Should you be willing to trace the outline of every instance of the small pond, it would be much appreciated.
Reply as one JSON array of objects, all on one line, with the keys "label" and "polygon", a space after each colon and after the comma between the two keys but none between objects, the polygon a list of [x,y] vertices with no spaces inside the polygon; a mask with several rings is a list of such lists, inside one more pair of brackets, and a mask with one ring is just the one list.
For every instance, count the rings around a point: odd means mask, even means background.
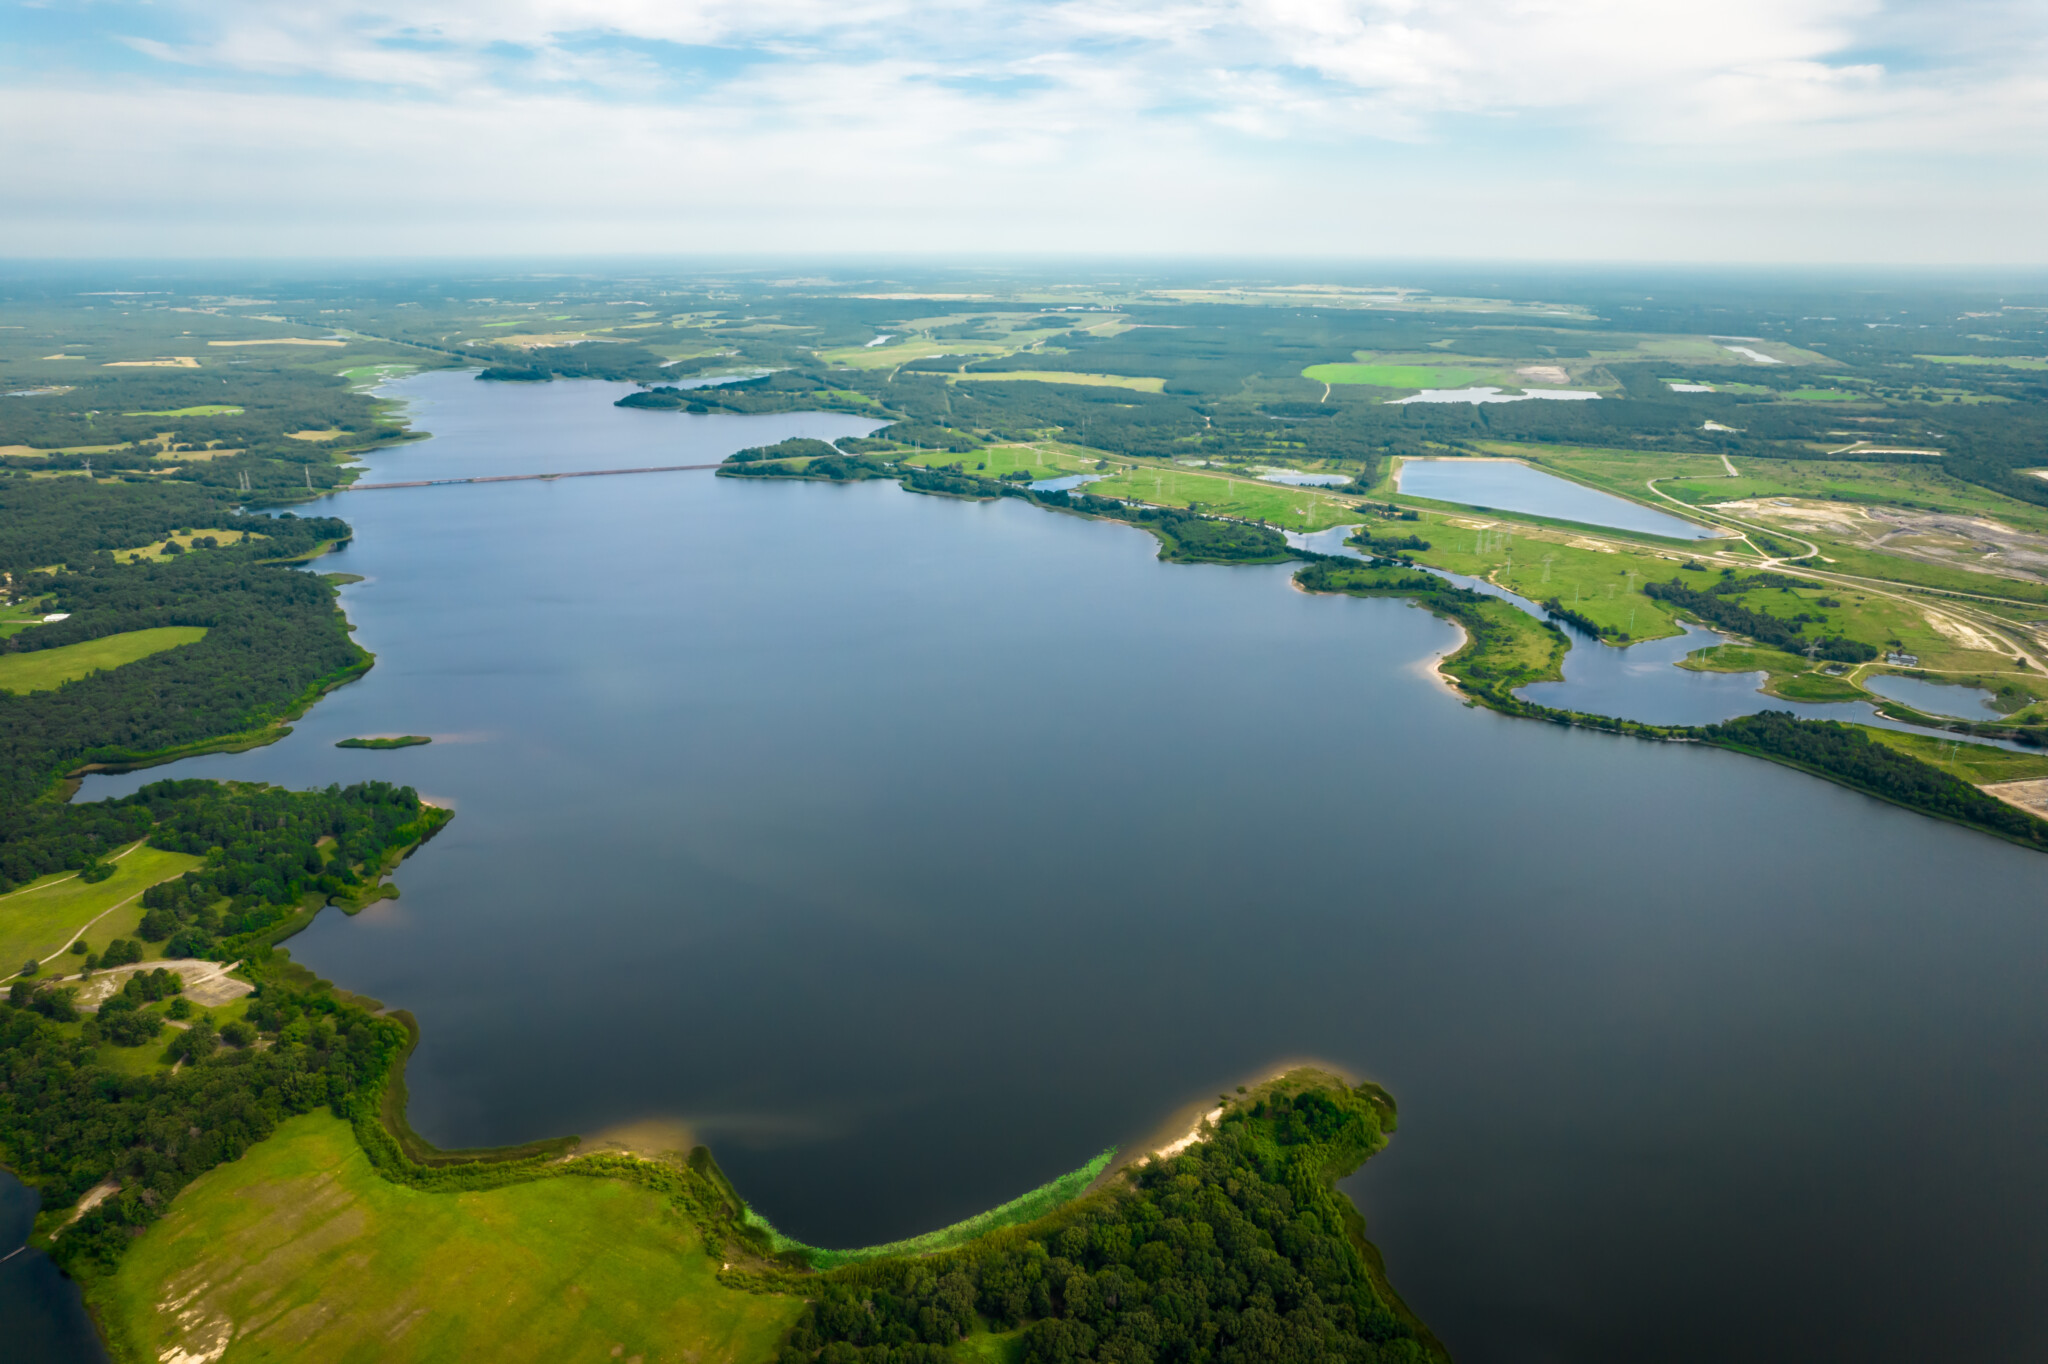
[{"label": "small pond", "polygon": [[1404,398],[1391,400],[1392,404],[1423,403],[1501,403],[1540,399],[1578,401],[1599,399],[1599,394],[1592,391],[1570,390],[1527,390],[1517,393],[1505,393],[1498,387],[1480,386],[1457,389],[1427,389]]},{"label": "small pond", "polygon": [[1349,475],[1308,473],[1284,470],[1267,470],[1257,474],[1261,481],[1298,487],[1334,487],[1348,484],[1353,481]]},{"label": "small pond", "polygon": [[1466,458],[1406,460],[1395,475],[1398,490],[1411,495],[1679,539],[1717,539],[1719,532],[1578,484],[1516,461]]},{"label": "small pond", "polygon": [[1865,689],[1885,698],[1900,702],[1926,714],[1972,720],[2003,719],[2005,715],[1994,706],[1992,694],[1979,688],[1892,674],[1872,674],[1862,679],[1861,684]]},{"label": "small pond", "polygon": [[1105,473],[1082,473],[1035,481],[1028,485],[1035,491],[1069,491],[1089,483],[1111,477]]}]

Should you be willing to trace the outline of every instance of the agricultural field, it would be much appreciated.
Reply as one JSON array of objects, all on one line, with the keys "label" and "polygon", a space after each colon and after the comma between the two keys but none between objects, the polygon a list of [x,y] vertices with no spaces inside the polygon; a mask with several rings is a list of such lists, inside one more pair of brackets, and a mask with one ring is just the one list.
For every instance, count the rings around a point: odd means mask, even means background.
[{"label": "agricultural field", "polygon": [[115,937],[131,936],[142,912],[134,902],[147,887],[177,876],[201,864],[202,858],[138,845],[110,860],[115,875],[96,883],[87,882],[73,873],[58,873],[0,897],[0,976],[13,975],[28,958],[53,963],[82,933],[92,950],[103,948]]},{"label": "agricultural field", "polygon": [[132,1246],[114,1276],[90,1284],[87,1299],[106,1326],[118,1358],[256,1361],[519,1361],[635,1359],[716,1364],[769,1360],[804,1304],[798,1299],[726,1289],[693,1223],[666,1206],[665,1195],[611,1179],[559,1177],[476,1193],[420,1192],[377,1176],[346,1124],[324,1112],[289,1119],[249,1153],[198,1178]]},{"label": "agricultural field", "polygon": [[1307,489],[1292,488],[1234,476],[1192,472],[1152,465],[1128,466],[1111,478],[1088,485],[1089,493],[1178,508],[1186,508],[1250,520],[1262,520],[1289,530],[1313,531],[1360,520],[1357,511],[1347,502]]},{"label": "agricultural field", "polygon": [[118,667],[163,651],[196,642],[205,637],[207,627],[167,626],[112,635],[71,645],[31,652],[0,655],[0,690],[18,695],[57,688],[64,683],[104,669]]},{"label": "agricultural field", "polygon": [[1500,372],[1494,367],[1453,366],[1440,364],[1361,360],[1356,362],[1318,364],[1304,369],[1301,374],[1309,380],[1335,385],[1364,385],[1394,389],[1458,388],[1483,381],[1501,379]]}]

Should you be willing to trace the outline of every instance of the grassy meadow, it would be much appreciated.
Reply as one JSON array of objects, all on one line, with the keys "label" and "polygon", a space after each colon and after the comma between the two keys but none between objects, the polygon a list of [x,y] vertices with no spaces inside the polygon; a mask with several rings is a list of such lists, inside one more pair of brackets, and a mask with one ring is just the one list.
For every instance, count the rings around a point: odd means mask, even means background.
[{"label": "grassy meadow", "polygon": [[63,647],[0,656],[0,690],[17,695],[56,688],[70,681],[104,669],[117,667],[166,650],[200,641],[207,633],[206,627],[167,626],[106,636]]},{"label": "grassy meadow", "polygon": [[202,865],[199,857],[154,849],[143,844],[113,859],[114,876],[92,884],[69,872],[48,877],[0,897],[0,975],[12,974],[29,958],[54,962],[90,922],[99,921],[86,938],[93,949],[104,948],[114,937],[131,936],[142,912],[134,900],[148,887]]},{"label": "grassy meadow", "polygon": [[964,454],[940,450],[928,450],[893,456],[899,463],[945,469],[957,463],[966,472],[992,478],[1019,471],[1029,473],[1034,480],[1094,470],[1097,461],[1050,443],[1023,445],[992,445]]},{"label": "grassy meadow", "polygon": [[1267,522],[1295,531],[1318,530],[1362,519],[1349,503],[1306,488],[1293,488],[1252,479],[1150,465],[1125,467],[1112,478],[1087,485],[1088,493],[1178,508],[1193,506],[1198,511]]},{"label": "grassy meadow", "polygon": [[475,1193],[423,1192],[385,1181],[372,1169],[347,1125],[322,1111],[290,1120],[239,1160],[202,1175],[134,1244],[112,1277],[87,1285],[87,1299],[105,1325],[117,1360],[218,1359],[224,1364],[287,1360],[302,1364],[597,1360],[722,1364],[769,1360],[803,1304],[797,1299],[722,1287],[697,1230],[658,1193],[613,1179],[561,1177]]}]

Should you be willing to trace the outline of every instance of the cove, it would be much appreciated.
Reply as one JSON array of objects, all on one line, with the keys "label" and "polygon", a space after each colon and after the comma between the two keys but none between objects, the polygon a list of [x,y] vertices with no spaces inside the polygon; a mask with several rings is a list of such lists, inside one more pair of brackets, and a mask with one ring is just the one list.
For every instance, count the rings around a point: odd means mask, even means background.
[{"label": "cove", "polygon": [[1721,532],[1676,518],[1512,460],[1460,458],[1440,459],[1404,459],[1396,473],[1396,488],[1410,495],[1679,539],[1715,539]]},{"label": "cove", "polygon": [[[1168,566],[1143,532],[1021,505],[913,496],[888,483],[841,486],[675,475],[350,493],[330,501],[358,536],[316,569],[363,574],[343,598],[378,666],[313,709],[279,745],[85,783],[85,800],[172,775],[315,783],[384,777],[455,805],[457,818],[397,875],[402,899],[320,919],[289,948],[321,975],[418,1015],[424,1039],[408,1070],[414,1126],[443,1146],[512,1141],[666,1115],[689,1125],[767,1218],[809,1244],[852,1247],[924,1231],[981,1211],[1151,1130],[1163,1114],[1293,1059],[1319,1059],[1388,1086],[1402,1111],[1393,1145],[1350,1182],[1396,1287],[1462,1361],[2026,1357],[2048,1348],[2035,1267],[2048,1252],[2048,1097],[2035,1077],[2047,1041],[2048,858],[1741,756],[1519,721],[1463,705],[1429,670],[1457,632],[1406,603],[1296,593],[1288,569]],[[433,374],[400,385],[435,440],[379,454],[371,478],[448,467],[442,441],[469,441],[459,472],[689,462],[646,453],[772,443],[797,420],[622,412],[596,383],[509,388]],[[333,748],[342,737],[431,734],[432,745],[382,752]]]}]

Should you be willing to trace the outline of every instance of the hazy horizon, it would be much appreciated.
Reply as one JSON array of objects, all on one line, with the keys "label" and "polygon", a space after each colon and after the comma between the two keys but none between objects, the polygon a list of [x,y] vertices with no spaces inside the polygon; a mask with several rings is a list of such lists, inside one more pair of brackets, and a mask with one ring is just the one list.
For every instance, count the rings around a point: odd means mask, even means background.
[{"label": "hazy horizon", "polygon": [[2048,242],[2035,226],[2048,202],[2048,8],[2007,3],[1956,7],[1864,0],[1748,0],[1707,13],[1674,4],[1565,0],[1540,8],[1479,0],[1206,0],[959,4],[560,0],[486,6],[470,0],[358,0],[302,6],[121,0],[76,7],[10,4],[0,106],[16,131],[0,258],[439,258],[910,254],[1493,263],[1935,266],[2048,264]]}]

